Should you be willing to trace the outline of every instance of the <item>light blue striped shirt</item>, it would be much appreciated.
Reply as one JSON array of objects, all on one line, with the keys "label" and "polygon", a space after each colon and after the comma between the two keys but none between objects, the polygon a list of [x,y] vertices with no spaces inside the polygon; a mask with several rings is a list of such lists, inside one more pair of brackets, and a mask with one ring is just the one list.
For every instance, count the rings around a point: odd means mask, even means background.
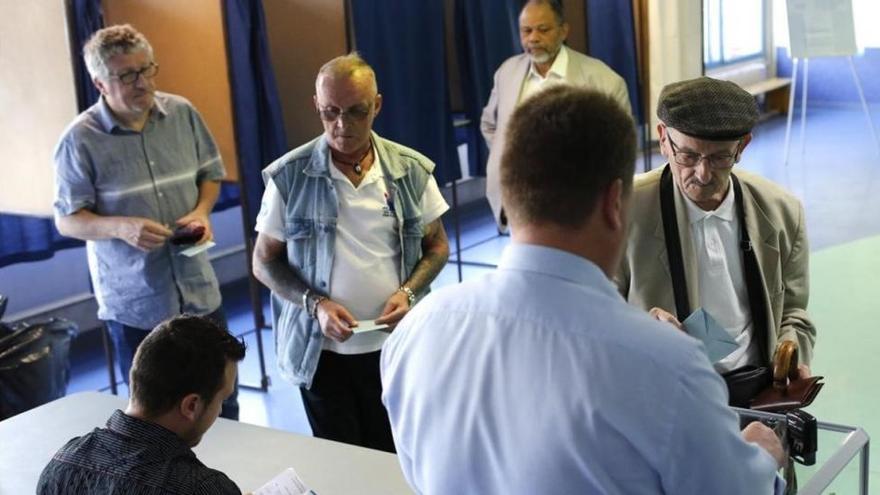
[{"label": "light blue striped shirt", "polygon": [[602,271],[586,259],[556,249],[514,243],[506,249],[495,273],[436,291],[415,307],[386,341],[382,355],[383,400],[388,411],[402,470],[417,493],[541,494],[568,493],[603,494],[771,494],[778,483],[775,460],[762,449],[741,439],[736,415],[727,407],[726,388],[695,340],[626,304]]},{"label": "light blue striped shirt", "polygon": [[[101,216],[133,216],[149,218],[173,229],[175,221],[193,210],[198,202],[200,184],[206,180],[221,180],[225,173],[216,144],[198,112],[188,101],[179,96],[157,92],[147,124],[141,132],[128,130],[116,121],[103,99],[78,116],[64,132],[55,153],[56,184],[55,213],[64,217],[84,208]],[[184,312],[207,314],[216,310],[221,304],[218,282],[205,252],[190,258],[179,254],[185,248],[169,244],[146,253],[116,239],[87,242],[87,252],[92,280],[99,307],[98,316],[103,320],[114,320],[137,328],[150,329],[166,318]]]}]

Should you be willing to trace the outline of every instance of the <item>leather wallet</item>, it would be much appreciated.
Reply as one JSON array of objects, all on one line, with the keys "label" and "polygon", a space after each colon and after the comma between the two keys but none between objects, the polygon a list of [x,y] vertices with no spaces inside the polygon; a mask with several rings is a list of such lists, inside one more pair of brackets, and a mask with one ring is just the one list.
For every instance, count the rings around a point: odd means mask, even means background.
[{"label": "leather wallet", "polygon": [[772,384],[754,397],[750,402],[750,409],[772,412],[785,412],[806,407],[811,404],[824,385],[822,376],[815,376],[804,379],[798,378],[797,364],[798,360],[798,353],[797,344],[792,341],[784,341],[778,346],[774,356],[772,380]]},{"label": "leather wallet", "polygon": [[191,227],[187,226],[176,228],[170,239],[171,244],[176,245],[186,245],[193,244],[201,239],[205,231],[205,227],[200,226]]}]

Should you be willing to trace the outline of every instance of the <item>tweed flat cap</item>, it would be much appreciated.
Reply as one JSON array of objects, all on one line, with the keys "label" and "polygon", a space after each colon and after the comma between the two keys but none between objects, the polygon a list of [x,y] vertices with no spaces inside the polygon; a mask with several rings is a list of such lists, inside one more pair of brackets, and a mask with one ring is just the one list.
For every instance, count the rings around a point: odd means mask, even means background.
[{"label": "tweed flat cap", "polygon": [[758,108],[754,97],[734,83],[705,77],[670,84],[663,88],[659,97],[657,117],[668,126],[695,138],[717,141],[735,140],[749,133],[758,119]]}]

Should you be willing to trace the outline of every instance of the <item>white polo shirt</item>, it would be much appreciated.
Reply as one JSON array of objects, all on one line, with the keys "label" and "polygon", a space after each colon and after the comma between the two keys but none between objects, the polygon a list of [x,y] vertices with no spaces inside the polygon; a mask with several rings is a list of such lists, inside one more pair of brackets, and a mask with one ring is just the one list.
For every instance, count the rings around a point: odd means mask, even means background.
[{"label": "white polo shirt", "polygon": [[704,211],[683,194],[688,213],[693,245],[697,260],[700,304],[736,341],[740,347],[714,365],[717,371],[724,372],[749,364],[759,364],[757,345],[752,345],[753,328],[747,286],[744,279],[742,255],[739,245],[741,234],[735,206],[735,193],[731,184],[724,200],[714,211]]},{"label": "white polo shirt", "polygon": [[[401,255],[397,220],[388,202],[388,188],[377,154],[374,162],[356,189],[348,178],[330,162],[329,168],[339,201],[333,264],[330,279],[330,298],[343,306],[358,320],[371,320],[379,317],[388,299],[401,285],[400,274]],[[263,202],[256,224],[256,231],[286,243],[284,224],[284,200],[271,180],[266,187]],[[352,335],[346,342],[340,343],[326,337],[322,348],[342,354],[361,354],[380,350],[388,334],[380,331]],[[439,218],[449,207],[440,193],[436,180],[430,176],[421,200],[422,217],[425,226]]]}]

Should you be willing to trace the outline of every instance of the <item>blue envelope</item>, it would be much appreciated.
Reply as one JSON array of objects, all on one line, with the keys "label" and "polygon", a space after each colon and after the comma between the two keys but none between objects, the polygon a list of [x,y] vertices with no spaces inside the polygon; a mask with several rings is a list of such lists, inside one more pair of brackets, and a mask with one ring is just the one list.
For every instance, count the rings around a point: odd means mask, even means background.
[{"label": "blue envelope", "polygon": [[705,349],[710,361],[714,364],[728,355],[739,347],[737,343],[719,323],[709,314],[704,309],[700,308],[692,313],[683,323],[684,328],[687,333],[703,342]]}]

